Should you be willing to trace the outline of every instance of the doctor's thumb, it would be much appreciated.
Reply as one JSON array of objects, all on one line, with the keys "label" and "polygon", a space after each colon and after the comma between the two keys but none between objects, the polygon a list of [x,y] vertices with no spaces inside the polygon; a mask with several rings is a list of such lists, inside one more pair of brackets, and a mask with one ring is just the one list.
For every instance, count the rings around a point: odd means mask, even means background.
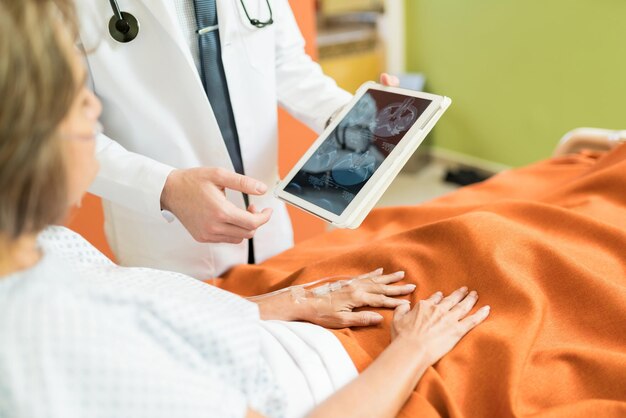
[{"label": "doctor's thumb", "polygon": [[382,73],[380,77],[380,83],[386,86],[394,87],[398,87],[400,83],[399,79],[397,76],[391,75],[387,73]]}]

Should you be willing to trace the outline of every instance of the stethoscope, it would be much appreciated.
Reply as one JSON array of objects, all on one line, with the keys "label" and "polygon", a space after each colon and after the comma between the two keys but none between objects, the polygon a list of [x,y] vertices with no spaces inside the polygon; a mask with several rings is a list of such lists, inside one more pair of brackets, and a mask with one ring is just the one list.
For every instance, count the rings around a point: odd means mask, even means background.
[{"label": "stethoscope", "polygon": [[[130,13],[121,11],[119,6],[116,0],[109,0],[113,13],[113,15],[109,21],[109,32],[113,39],[121,43],[127,43],[132,41],[138,36],[140,29],[140,25],[137,19]],[[265,22],[255,18],[251,18],[245,5],[244,0],[240,0],[241,5],[250,24],[258,28],[263,28],[274,23],[272,10],[270,5],[269,0],[266,0],[267,7],[269,12],[269,18]]]}]

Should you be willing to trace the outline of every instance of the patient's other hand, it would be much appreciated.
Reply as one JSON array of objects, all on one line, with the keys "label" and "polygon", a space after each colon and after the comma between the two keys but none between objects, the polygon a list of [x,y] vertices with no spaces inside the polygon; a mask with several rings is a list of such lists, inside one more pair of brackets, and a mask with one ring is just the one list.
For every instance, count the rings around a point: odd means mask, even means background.
[{"label": "patient's other hand", "polygon": [[476,303],[479,295],[474,291],[470,292],[464,286],[444,298],[442,292],[437,292],[429,298],[421,301],[412,309],[406,305],[402,305],[395,309],[392,327],[392,339],[401,339],[408,343],[421,348],[425,354],[429,366],[435,363],[452,349],[465,334],[485,320],[489,314],[490,306],[484,306],[473,314],[468,316],[468,314]]},{"label": "patient's other hand", "polygon": [[368,311],[353,312],[354,309],[362,307],[396,308],[402,305],[408,306],[410,301],[393,297],[411,294],[415,290],[416,286],[412,284],[394,286],[390,285],[404,279],[404,271],[383,275],[383,268],[354,278],[349,280],[336,283],[334,289],[332,284],[309,289],[304,292],[292,293],[296,303],[300,303],[303,307],[302,314],[304,320],[329,328],[342,328],[356,326],[368,326],[380,323],[383,318],[380,314]]}]

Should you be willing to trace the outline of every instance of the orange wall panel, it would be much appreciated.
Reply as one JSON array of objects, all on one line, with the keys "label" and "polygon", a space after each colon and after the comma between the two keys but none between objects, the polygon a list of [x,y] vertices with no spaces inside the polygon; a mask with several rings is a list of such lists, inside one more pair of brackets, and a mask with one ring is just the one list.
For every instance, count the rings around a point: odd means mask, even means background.
[{"label": "orange wall panel", "polygon": [[[279,114],[279,167],[281,177],[286,175],[287,173],[315,140],[318,135],[280,109]],[[294,12],[296,19],[306,41],[306,52],[315,59],[317,58],[315,0],[290,0],[290,4]],[[318,219],[294,207],[288,206],[289,213],[293,223],[295,243],[319,234],[325,231],[325,223]]]}]

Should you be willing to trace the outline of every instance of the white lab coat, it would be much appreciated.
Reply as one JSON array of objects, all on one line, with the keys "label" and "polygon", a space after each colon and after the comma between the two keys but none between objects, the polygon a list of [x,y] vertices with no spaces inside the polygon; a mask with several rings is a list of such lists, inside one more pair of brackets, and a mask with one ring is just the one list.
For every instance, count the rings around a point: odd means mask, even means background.
[{"label": "white lab coat", "polygon": [[[98,139],[98,158],[102,168],[90,191],[105,199],[105,229],[110,244],[120,263],[129,266],[145,266],[181,272],[197,278],[213,277],[235,265],[247,262],[248,242],[238,244],[202,244],[195,241],[178,220],[167,221],[160,210],[160,196],[167,176],[175,168],[187,168],[200,166],[233,168],[190,51],[179,25],[173,0],[119,0],[121,9],[135,15],[141,24],[140,34],[133,42],[120,44],[110,37],[106,26],[112,14],[108,0],[78,0],[77,4],[81,23],[81,38],[88,53],[88,63],[95,92],[103,102],[104,135]],[[251,26],[238,0],[217,0],[218,17],[223,61],[236,122],[246,174],[272,187],[278,179],[277,162],[277,103],[319,133],[332,113],[352,97],[336,86],[304,52],[304,42],[287,0],[270,0],[274,15],[274,24],[262,29]],[[257,230],[255,237],[255,254],[257,263],[292,246],[292,230],[285,206],[270,193],[262,197],[251,196],[251,202],[260,208],[273,207],[275,212],[269,223]],[[245,0],[250,15],[261,19],[267,16],[266,0]],[[244,203],[241,193],[227,192],[228,199],[243,209]],[[300,138],[283,138],[297,142]]]}]

